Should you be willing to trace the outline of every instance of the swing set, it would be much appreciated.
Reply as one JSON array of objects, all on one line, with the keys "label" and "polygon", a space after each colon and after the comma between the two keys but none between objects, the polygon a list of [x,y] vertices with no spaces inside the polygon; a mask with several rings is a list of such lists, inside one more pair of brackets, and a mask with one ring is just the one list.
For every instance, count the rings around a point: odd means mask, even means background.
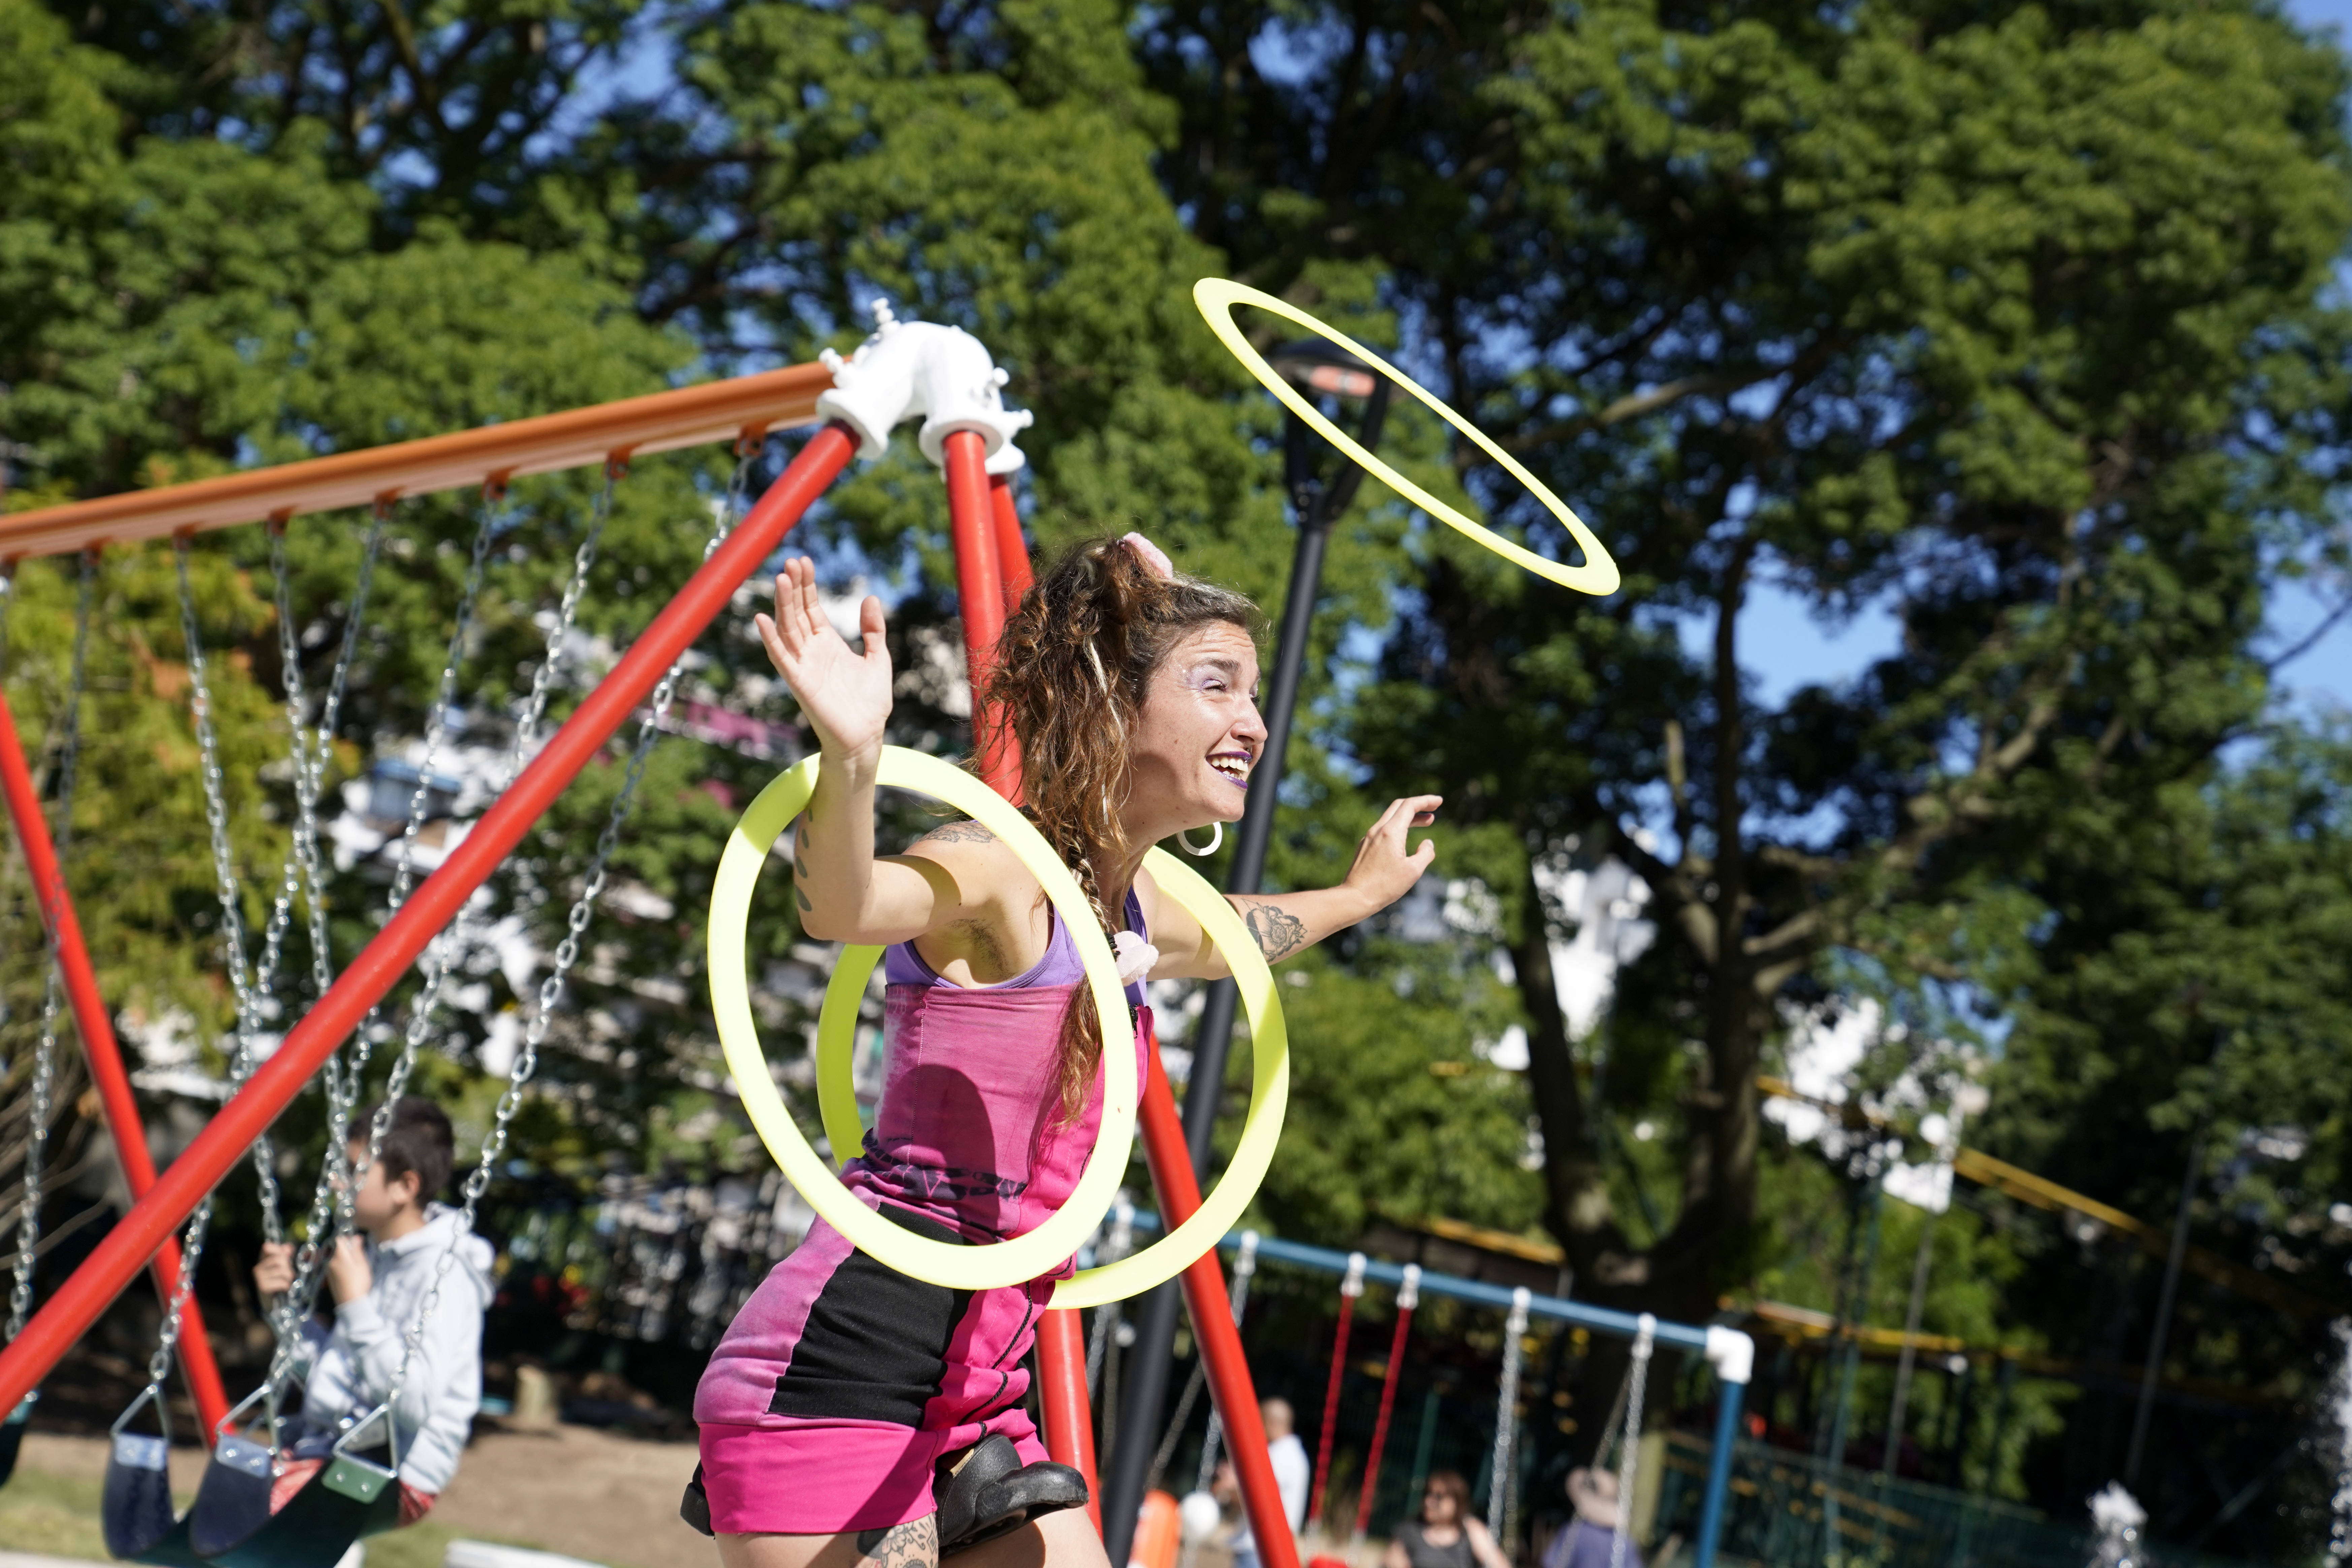
[{"label": "swing set", "polygon": [[[396,1523],[407,1375],[457,1249],[446,1252],[404,1337],[399,1374],[373,1410],[334,1413],[319,1468],[283,1509],[268,1510],[302,1371],[300,1339],[355,1177],[377,1157],[387,1120],[468,940],[469,905],[541,816],[634,715],[639,723],[625,774],[543,978],[478,1161],[464,1183],[459,1241],[469,1232],[607,879],[607,869],[690,647],[856,456],[880,457],[897,424],[919,417],[919,447],[944,474],[971,685],[983,690],[1005,616],[1031,577],[1010,480],[1024,461],[1012,440],[1029,418],[1002,407],[1003,375],[980,342],[957,329],[894,321],[877,305],[878,330],[857,354],[644,397],[0,518],[0,563],[79,552],[82,572],[72,692],[50,794],[69,805],[97,551],[170,541],[179,588],[225,962],[235,1008],[225,1102],[166,1170],[151,1170],[135,1100],[62,872],[65,812],[55,838],[4,694],[0,696],[0,785],[37,895],[49,957],[7,1346],[0,1352],[0,1458],[12,1452],[38,1384],[142,1268],[152,1271],[164,1310],[146,1385],[118,1422],[104,1497],[107,1542],[119,1557],[179,1568],[328,1568],[354,1541]],[[370,583],[390,521],[403,500],[458,489],[480,496],[472,552],[432,704],[385,921],[338,973],[328,941],[317,807]],[[415,855],[510,480],[520,476],[600,468],[604,481],[487,808],[426,876]],[[261,931],[247,932],[188,554],[195,532],[258,523],[267,528],[282,651],[296,817]],[[733,446],[736,476],[698,566],[544,740],[538,734],[613,496],[634,458],[722,442]],[[242,1159],[253,1162],[268,1240],[285,1237],[271,1125],[315,1079],[330,1131],[289,1292],[269,1312],[276,1346],[262,1384],[230,1409],[191,1297],[218,1184]],[[29,1310],[48,1105],[62,1013],[70,1011],[135,1202],[37,1311]],[[1181,1279],[1249,1521],[1269,1568],[1297,1568],[1222,1267],[1206,1234]],[[288,531],[321,513],[363,506],[370,511],[342,647],[315,705],[303,675],[284,547]],[[1037,1350],[1047,1451],[1095,1483],[1085,1347],[1075,1308],[1125,1293],[1108,1283],[1042,1316]],[[1203,1207],[1172,1097],[1153,1048],[1134,1109],[1167,1222],[1181,1230]],[[193,1508],[176,1513],[168,1489],[168,1376],[175,1357],[186,1373],[212,1456]],[[418,974],[379,1115],[356,1162],[345,1147],[386,997],[415,969]],[[1497,456],[1570,525],[1588,563],[1521,563],[1572,587],[1606,592],[1616,574],[1599,542],[1513,461]],[[308,1003],[272,1050],[262,1037],[299,987],[279,971],[299,910],[311,956]],[[752,461],[774,431],[818,424],[775,480],[746,508]],[[1018,798],[1018,756],[983,756],[981,774],[1000,797]],[[1236,300],[1298,315],[1278,300],[1223,285],[1221,335]],[[1516,559],[1527,553],[1444,508],[1441,518]],[[1562,1302],[1557,1314],[1622,1332],[1613,1315]],[[1192,1235],[1234,1201],[1223,1190]]]}]

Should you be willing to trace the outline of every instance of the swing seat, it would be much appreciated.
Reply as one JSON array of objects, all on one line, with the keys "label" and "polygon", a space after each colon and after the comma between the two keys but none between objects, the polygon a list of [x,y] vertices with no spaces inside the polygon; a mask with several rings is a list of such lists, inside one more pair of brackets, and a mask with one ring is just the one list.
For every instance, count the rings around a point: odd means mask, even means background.
[{"label": "swing seat", "polygon": [[1024,1466],[1011,1439],[993,1434],[943,1466],[934,1480],[941,1558],[970,1549],[1019,1529],[1049,1513],[1086,1505],[1089,1493],[1083,1475],[1073,1468],[1046,1460]]},{"label": "swing seat", "polygon": [[[200,1563],[211,1568],[332,1568],[357,1541],[397,1527],[401,1497],[389,1409],[383,1405],[347,1426],[324,1454],[324,1463],[279,1510],[269,1509],[276,1457],[272,1447],[227,1433],[217,1447],[190,1519],[190,1544]],[[374,1430],[382,1420],[385,1447],[362,1453],[356,1443],[361,1435]]]},{"label": "swing seat", "polygon": [[32,1405],[37,1398],[37,1393],[27,1394],[4,1420],[0,1420],[0,1484],[4,1484],[10,1479],[17,1463]]},{"label": "swing seat", "polygon": [[189,1542],[189,1517],[178,1514],[173,1504],[169,1470],[168,1419],[163,1436],[143,1436],[124,1429],[143,1405],[153,1403],[162,1417],[164,1410],[160,1386],[150,1384],[114,1422],[101,1498],[101,1528],[106,1547],[113,1557],[162,1568],[205,1568]]},{"label": "swing seat", "polygon": [[340,1451],[276,1514],[268,1512],[270,1484],[266,1468],[256,1485],[250,1476],[222,1474],[217,1499],[203,1495],[192,1515],[191,1541],[200,1563],[217,1568],[332,1568],[360,1539],[391,1530],[398,1525],[400,1499],[396,1469],[364,1454]]},{"label": "swing seat", "polygon": [[[1048,1513],[1085,1506],[1090,1496],[1083,1475],[1074,1468],[1045,1460],[1024,1467],[1011,1440],[994,1434],[940,1468],[933,1485],[942,1559],[1003,1536]],[[708,1537],[715,1533],[700,1465],[686,1487],[679,1511],[681,1520]]]}]

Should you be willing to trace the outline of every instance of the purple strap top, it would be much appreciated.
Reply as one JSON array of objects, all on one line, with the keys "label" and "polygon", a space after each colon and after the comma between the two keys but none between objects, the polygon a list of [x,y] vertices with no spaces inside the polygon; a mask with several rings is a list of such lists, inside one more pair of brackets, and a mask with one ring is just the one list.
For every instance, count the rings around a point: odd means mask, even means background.
[{"label": "purple strap top", "polygon": [[[1086,971],[1074,940],[1049,903],[1049,942],[1044,956],[1028,970],[1006,981],[978,986],[961,986],[939,974],[920,955],[912,941],[890,945],[886,949],[884,963],[886,983],[890,986],[910,985],[972,992],[989,992],[1082,984]],[[1146,934],[1138,895],[1130,888],[1125,903],[1125,930]],[[1128,999],[1132,1005],[1143,1005],[1143,985],[1139,983],[1127,987]]]},{"label": "purple strap top", "polygon": [[[1065,1014],[1072,1005],[1092,1007],[1075,942],[1055,920],[1046,952],[1031,970],[1000,984],[966,987],[941,978],[908,942],[887,950],[885,1016],[887,1064],[881,1100],[860,1156],[845,1170],[845,1181],[877,1200],[917,1209],[956,1227],[971,1240],[1019,1235],[1034,1228],[1069,1197],[1096,1143],[1103,1100],[1100,1078],[1092,1083],[1080,1115],[1066,1120],[1055,1066]],[[1126,906],[1127,926],[1141,933],[1140,903],[1130,891]],[[1136,1030],[1137,1068],[1141,1074],[1147,1030]],[[1130,1006],[1143,1005],[1141,983],[1125,990]]]}]

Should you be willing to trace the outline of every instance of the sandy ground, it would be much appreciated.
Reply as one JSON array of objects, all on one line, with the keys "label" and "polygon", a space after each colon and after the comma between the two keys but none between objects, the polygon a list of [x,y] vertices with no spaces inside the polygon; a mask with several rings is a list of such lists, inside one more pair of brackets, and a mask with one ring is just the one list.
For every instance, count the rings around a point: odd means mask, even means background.
[{"label": "sandy ground", "polygon": [[[543,1435],[496,1432],[478,1436],[453,1482],[427,1520],[449,1534],[529,1544],[618,1568],[716,1568],[716,1549],[677,1518],[678,1498],[697,1462],[694,1444],[635,1440],[593,1428],[566,1426]],[[22,1470],[93,1484],[102,1479],[108,1449],[104,1437],[27,1433],[19,1463]],[[202,1471],[203,1455],[192,1447],[175,1447],[172,1455],[174,1489],[193,1490]]]}]

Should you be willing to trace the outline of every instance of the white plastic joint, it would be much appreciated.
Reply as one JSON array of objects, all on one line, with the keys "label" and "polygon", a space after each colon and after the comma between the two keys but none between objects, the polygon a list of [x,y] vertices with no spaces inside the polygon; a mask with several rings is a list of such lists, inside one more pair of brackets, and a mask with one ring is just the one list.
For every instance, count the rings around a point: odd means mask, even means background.
[{"label": "white plastic joint", "polygon": [[1638,1315],[1637,1322],[1637,1334],[1632,1348],[1633,1359],[1638,1362],[1647,1361],[1653,1353],[1657,1321],[1654,1315],[1646,1312]]},{"label": "white plastic joint", "polygon": [[920,321],[898,322],[884,300],[872,302],[877,328],[848,359],[828,348],[819,357],[834,376],[835,385],[817,400],[819,417],[842,421],[858,433],[863,457],[875,459],[886,453],[891,429],[908,418],[922,417],[917,443],[929,461],[943,467],[945,442],[950,434],[966,430],[982,436],[992,475],[1010,475],[1025,462],[1011,438],[1033,421],[1029,412],[1005,410],[1000,395],[1007,374],[994,365],[984,345],[961,329]]},{"label": "white plastic joint", "polygon": [[1259,1234],[1254,1230],[1245,1230],[1242,1233],[1234,1265],[1234,1274],[1236,1279],[1245,1279],[1254,1275],[1256,1266],[1256,1258],[1260,1238]]},{"label": "white plastic joint", "polygon": [[1507,1331],[1514,1339],[1525,1333],[1528,1326],[1532,1295],[1528,1288],[1521,1287],[1514,1289],[1512,1305],[1507,1325]]},{"label": "white plastic joint", "polygon": [[1708,1326],[1704,1354],[1719,1379],[1727,1383],[1745,1385],[1751,1380],[1755,1356],[1755,1340],[1746,1332],[1721,1326]]},{"label": "white plastic joint", "polygon": [[1341,1295],[1348,1298],[1360,1297],[1365,1288],[1365,1277],[1369,1260],[1365,1254],[1355,1252],[1349,1256],[1347,1270],[1340,1287]]},{"label": "white plastic joint", "polygon": [[1419,1289],[1422,1273],[1419,1265],[1408,1264],[1403,1268],[1403,1277],[1399,1289],[1396,1304],[1400,1311],[1410,1311],[1417,1308]]}]

